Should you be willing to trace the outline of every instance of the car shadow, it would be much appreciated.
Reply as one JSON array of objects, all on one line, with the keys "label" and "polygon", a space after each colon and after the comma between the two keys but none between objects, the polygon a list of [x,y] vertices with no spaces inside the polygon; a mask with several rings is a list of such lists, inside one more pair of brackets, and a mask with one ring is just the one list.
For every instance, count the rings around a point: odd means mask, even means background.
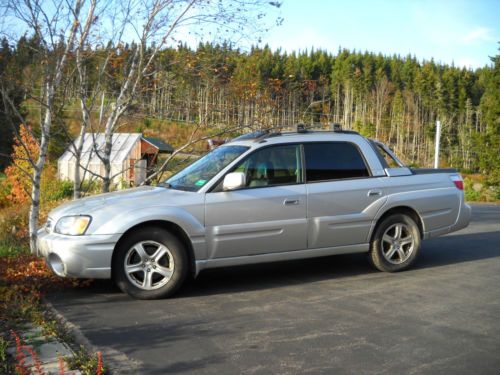
[{"label": "car shadow", "polygon": [[[358,276],[370,276],[374,274],[385,275],[373,269],[367,260],[366,254],[347,254],[326,257],[262,264],[229,267],[202,271],[195,280],[189,280],[173,298],[179,298],[250,291],[317,282],[329,279],[342,279]],[[491,232],[464,234],[456,234],[424,241],[419,257],[412,271],[417,272],[430,268],[439,267],[491,258],[500,257],[500,231]],[[110,280],[97,280],[90,286],[83,289],[71,290],[72,294],[84,294],[105,295],[110,301],[128,299]]]},{"label": "car shadow", "polygon": [[[203,271],[198,278],[181,289],[176,297],[180,298],[201,295],[239,292],[317,282],[329,279],[341,279],[358,276],[366,276],[374,274],[384,275],[372,267],[367,260],[367,254],[348,254],[309,259],[215,269]],[[489,258],[500,257],[500,231],[447,236],[424,241],[418,259],[412,270],[416,271],[466,262],[471,262]],[[480,242],[481,247],[477,248]]]}]

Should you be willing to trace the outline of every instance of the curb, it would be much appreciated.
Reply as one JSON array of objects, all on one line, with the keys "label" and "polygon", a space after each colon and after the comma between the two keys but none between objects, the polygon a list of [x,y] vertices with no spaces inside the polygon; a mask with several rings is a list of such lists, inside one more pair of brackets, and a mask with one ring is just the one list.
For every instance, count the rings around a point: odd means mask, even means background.
[{"label": "curb", "polygon": [[94,353],[101,352],[103,357],[103,361],[107,371],[110,374],[130,375],[141,374],[141,362],[131,359],[125,354],[109,347],[96,347],[84,336],[79,327],[66,319],[52,304],[44,298],[42,298],[42,302],[46,305],[48,309],[68,330],[68,332],[74,337],[74,343],[85,347],[89,352]]}]

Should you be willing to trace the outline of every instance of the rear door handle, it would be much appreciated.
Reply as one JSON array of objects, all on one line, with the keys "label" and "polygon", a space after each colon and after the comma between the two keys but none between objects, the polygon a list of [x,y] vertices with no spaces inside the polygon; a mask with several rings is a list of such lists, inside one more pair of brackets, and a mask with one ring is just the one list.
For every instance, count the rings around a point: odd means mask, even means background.
[{"label": "rear door handle", "polygon": [[297,205],[299,204],[299,200],[297,199],[285,199],[283,203],[285,205]]},{"label": "rear door handle", "polygon": [[382,195],[382,191],[380,190],[369,190],[367,196],[369,197],[376,196],[380,196]]}]

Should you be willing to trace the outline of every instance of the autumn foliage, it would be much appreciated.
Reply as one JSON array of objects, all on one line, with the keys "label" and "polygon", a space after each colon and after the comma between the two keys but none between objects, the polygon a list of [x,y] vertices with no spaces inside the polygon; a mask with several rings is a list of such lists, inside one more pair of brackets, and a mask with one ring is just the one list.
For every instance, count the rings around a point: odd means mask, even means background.
[{"label": "autumn foliage", "polygon": [[10,321],[16,321],[20,319],[24,319],[33,320],[42,325],[46,318],[39,311],[42,295],[49,291],[59,290],[65,288],[88,286],[91,281],[66,278],[59,278],[47,268],[45,261],[30,254],[19,254],[14,257],[0,257],[0,323]]},{"label": "autumn foliage", "polygon": [[15,204],[22,204],[28,202],[30,198],[30,192],[32,184],[30,176],[33,174],[33,167],[30,161],[38,159],[39,147],[37,142],[28,126],[21,125],[19,129],[19,137],[15,139],[12,155],[11,155],[13,163],[5,169],[6,181],[10,188],[10,193],[6,197],[9,201]]}]

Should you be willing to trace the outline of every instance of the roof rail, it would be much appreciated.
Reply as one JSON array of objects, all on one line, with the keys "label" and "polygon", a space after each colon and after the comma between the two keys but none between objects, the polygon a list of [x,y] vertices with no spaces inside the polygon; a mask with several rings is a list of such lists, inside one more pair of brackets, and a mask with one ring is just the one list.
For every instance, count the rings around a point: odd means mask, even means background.
[{"label": "roof rail", "polygon": [[295,124],[295,131],[290,131],[282,132],[283,126],[278,126],[270,128],[241,135],[235,138],[231,139],[231,143],[233,141],[248,140],[252,140],[255,142],[261,142],[268,138],[284,135],[282,134],[300,134],[320,132],[331,132],[345,134],[350,134],[361,135],[357,132],[352,130],[342,130],[341,124],[335,123],[330,124],[329,130],[314,130],[313,127],[315,125],[309,126],[302,123]]},{"label": "roof rail", "polygon": [[257,131],[249,133],[244,134],[230,140],[232,141],[249,140],[254,139],[258,139],[268,134],[270,132],[267,130],[260,130],[262,131]]}]

